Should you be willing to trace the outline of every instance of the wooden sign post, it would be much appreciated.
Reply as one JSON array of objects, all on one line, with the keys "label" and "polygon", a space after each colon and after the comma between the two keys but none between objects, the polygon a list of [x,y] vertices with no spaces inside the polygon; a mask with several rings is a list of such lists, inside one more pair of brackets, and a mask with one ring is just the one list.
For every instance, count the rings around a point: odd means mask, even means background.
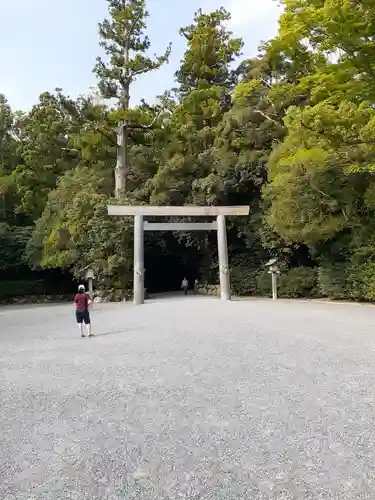
[{"label": "wooden sign post", "polygon": [[89,268],[86,270],[86,274],[85,277],[88,282],[88,287],[90,296],[93,297],[93,282],[94,278],[95,278],[93,269]]}]

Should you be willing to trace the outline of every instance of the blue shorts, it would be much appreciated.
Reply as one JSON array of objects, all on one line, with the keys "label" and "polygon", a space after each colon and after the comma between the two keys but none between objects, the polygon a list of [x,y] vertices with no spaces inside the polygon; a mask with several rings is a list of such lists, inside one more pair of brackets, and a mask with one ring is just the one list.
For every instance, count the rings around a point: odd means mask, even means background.
[{"label": "blue shorts", "polygon": [[83,310],[85,311],[76,311],[76,319],[78,324],[82,324],[84,322],[86,325],[91,323],[90,319],[90,315],[88,310]]}]

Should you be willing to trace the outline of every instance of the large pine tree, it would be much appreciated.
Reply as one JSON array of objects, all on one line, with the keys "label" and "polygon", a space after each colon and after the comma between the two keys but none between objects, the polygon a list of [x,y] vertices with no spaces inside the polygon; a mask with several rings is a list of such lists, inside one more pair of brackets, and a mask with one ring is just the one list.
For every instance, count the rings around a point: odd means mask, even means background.
[{"label": "large pine tree", "polygon": [[167,47],[163,55],[152,59],[146,55],[151,45],[149,38],[144,34],[146,27],[146,20],[148,16],[145,0],[107,0],[109,9],[109,18],[99,24],[100,44],[106,55],[105,59],[98,57],[94,70],[99,79],[99,88],[103,97],[108,99],[115,98],[117,102],[117,107],[122,112],[118,114],[118,123],[116,128],[117,144],[117,160],[115,172],[115,194],[118,199],[122,197],[126,189],[127,178],[129,170],[129,129],[137,126],[129,121],[130,95],[130,89],[133,82],[141,75],[157,69],[167,61],[172,47]]}]

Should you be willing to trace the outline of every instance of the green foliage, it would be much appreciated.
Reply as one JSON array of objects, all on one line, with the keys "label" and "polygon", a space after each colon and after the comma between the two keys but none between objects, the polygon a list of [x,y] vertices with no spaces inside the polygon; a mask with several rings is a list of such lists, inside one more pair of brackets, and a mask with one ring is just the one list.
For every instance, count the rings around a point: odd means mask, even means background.
[{"label": "green foliage", "polygon": [[[4,179],[4,193],[13,198],[15,212],[32,221],[36,219],[43,211],[49,192],[57,186],[60,176],[76,166],[80,153],[74,149],[74,137],[81,129],[82,121],[72,119],[71,115],[62,106],[59,91],[55,94],[45,93],[41,95],[39,103],[26,115],[19,115],[15,117],[12,132],[17,138],[17,153],[19,157],[18,163],[13,165],[8,174],[8,182]],[[78,109],[80,104],[78,100],[75,105]]]},{"label": "green foliage", "polygon": [[[264,220],[268,228],[288,244],[298,242],[308,245],[318,267],[318,293],[333,298],[353,298],[362,300],[371,295],[364,282],[371,282],[371,271],[374,254],[371,250],[374,231],[373,216],[374,126],[374,43],[370,34],[375,18],[375,8],[369,3],[335,0],[330,2],[285,1],[285,14],[281,17],[279,36],[266,46],[270,61],[275,67],[285,55],[289,60],[288,77],[274,85],[271,94],[278,101],[288,99],[292,96],[304,96],[304,104],[298,103],[286,110],[284,121],[287,131],[285,140],[274,148],[269,160],[269,182],[263,191],[267,209]],[[367,263],[363,262],[363,253],[367,253]]]},{"label": "green foliage", "polygon": [[315,268],[301,267],[291,269],[286,272],[281,274],[278,285],[279,287],[279,293],[280,297],[290,298],[313,297],[317,297],[317,276]]},{"label": "green foliage", "polygon": [[231,267],[231,288],[234,295],[239,296],[243,296],[256,295],[258,291],[257,283],[259,275],[259,270],[245,265],[237,265]]},{"label": "green foliage", "polygon": [[318,287],[321,294],[326,297],[333,299],[342,299],[348,296],[349,291],[347,281],[347,270],[345,264],[330,264],[330,266],[328,267],[319,266],[317,274],[318,278]]},{"label": "green foliage", "polygon": [[243,44],[242,40],[238,38],[233,38],[232,33],[227,30],[225,23],[230,20],[230,14],[222,8],[206,15],[201,9],[195,14],[193,23],[188,26],[181,28],[180,33],[187,41],[188,47],[180,68],[176,74],[176,80],[180,86],[179,91],[183,96],[187,96],[194,90],[208,89],[213,86],[231,88],[236,80],[236,75],[230,65],[240,54]]},{"label": "green foliage", "polygon": [[40,263],[43,267],[52,268],[70,268],[76,277],[82,277],[84,273],[84,268],[89,265],[94,269],[98,283],[106,285],[110,282],[127,289],[131,278],[130,225],[122,220],[107,216],[107,205],[110,201],[111,179],[109,171],[98,169],[94,171],[84,166],[68,173],[63,177],[57,189],[51,192],[43,214],[38,221],[31,241],[28,248],[28,256],[35,264]]},{"label": "green foliage", "polygon": [[169,124],[169,141],[164,153],[160,167],[148,184],[151,202],[156,203],[194,203],[201,204],[218,202],[218,185],[220,181],[216,172],[215,143],[219,133],[218,128],[225,112],[230,109],[230,95],[236,82],[237,77],[231,66],[232,61],[238,56],[242,46],[242,41],[233,37],[225,25],[229,14],[222,9],[209,14],[204,14],[199,10],[195,16],[193,24],[181,30],[181,35],[187,39],[188,45],[180,69],[176,74],[177,81],[180,85],[178,89],[178,101]]},{"label": "green foliage", "polygon": [[362,265],[358,267],[353,267],[349,270],[348,281],[349,288],[348,293],[349,297],[358,300],[374,301],[375,297],[375,263],[373,262],[362,264]]},{"label": "green foliage", "polygon": [[318,267],[318,284],[320,293],[324,296],[337,300],[349,299],[361,301],[374,301],[375,297],[375,262],[364,263],[360,265],[354,265],[350,261],[342,264],[333,266],[328,268],[322,267]]},{"label": "green foliage", "polygon": [[31,228],[27,227],[12,227],[8,224],[4,222],[0,222],[0,271],[8,271],[15,270],[23,265],[26,265],[25,249],[31,234]]},{"label": "green foliage", "polygon": [[48,293],[55,293],[51,286],[48,288],[43,280],[39,279],[40,280],[0,280],[0,301],[6,301],[14,297],[19,297],[42,296]]},{"label": "green foliage", "polygon": [[256,289],[257,291],[257,295],[259,294],[260,296],[267,297],[272,297],[272,285],[271,276],[268,271],[267,269],[264,269],[258,274],[257,279],[257,285]]},{"label": "green foliage", "polygon": [[108,63],[98,56],[94,71],[100,79],[99,86],[102,95],[107,98],[114,98],[127,101],[120,104],[128,108],[129,86],[138,76],[158,68],[167,61],[171,50],[170,46],[166,49],[165,53],[154,60],[145,55],[151,45],[149,38],[144,35],[148,15],[145,0],[107,0],[110,17],[99,24],[100,44],[110,61]]},{"label": "green foliage", "polygon": [[[284,270],[278,277],[277,281],[278,291],[278,296],[281,298],[300,298],[304,297],[311,298],[315,298],[319,296],[317,272],[315,268],[303,267],[298,267],[287,270]],[[272,297],[272,278],[267,269],[264,269],[262,272],[258,273],[256,281],[256,290],[255,294],[267,297]]]}]

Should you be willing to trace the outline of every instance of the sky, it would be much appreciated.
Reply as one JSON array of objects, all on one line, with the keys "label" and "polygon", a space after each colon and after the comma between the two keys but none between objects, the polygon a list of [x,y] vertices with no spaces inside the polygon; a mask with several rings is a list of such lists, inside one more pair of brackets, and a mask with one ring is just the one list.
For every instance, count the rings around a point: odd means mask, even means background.
[{"label": "sky", "polygon": [[[62,88],[64,93],[73,97],[86,93],[97,83],[92,70],[96,57],[102,53],[98,43],[98,24],[107,14],[107,0],[0,0],[0,93],[5,94],[13,109],[27,110],[37,103],[40,93],[53,90],[57,87]],[[244,55],[249,57],[257,54],[257,47],[262,40],[267,40],[277,34],[277,22],[281,11],[274,0],[178,0],[148,0],[148,9],[150,14],[147,33],[152,41],[152,53],[162,54],[169,42],[172,42],[172,53],[169,64],[157,71],[143,77],[136,82],[132,90],[132,101],[134,105],[142,98],[151,102],[165,90],[173,86],[173,75],[177,68],[185,50],[185,40],[177,33],[180,27],[190,24],[195,11],[201,8],[205,11],[210,11],[223,6],[232,13],[231,29],[235,35],[243,38],[245,43]]]}]

